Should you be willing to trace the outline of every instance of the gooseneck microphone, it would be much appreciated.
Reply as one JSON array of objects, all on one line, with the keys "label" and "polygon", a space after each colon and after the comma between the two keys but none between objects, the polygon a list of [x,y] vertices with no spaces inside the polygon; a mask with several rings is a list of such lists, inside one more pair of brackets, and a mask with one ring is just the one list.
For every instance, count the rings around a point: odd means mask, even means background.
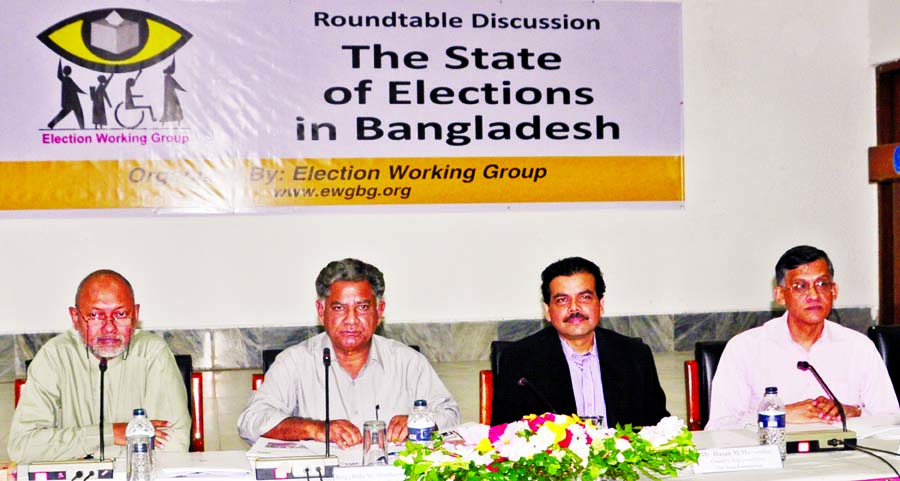
[{"label": "gooseneck microphone", "polygon": [[108,359],[105,357],[101,357],[99,365],[100,377],[99,427],[99,460],[102,461],[105,459],[104,432],[104,399],[105,395],[104,388],[104,379],[108,364]]},{"label": "gooseneck microphone", "polygon": [[842,423],[843,431],[847,433],[847,425],[846,416],[843,405],[835,396],[828,386],[820,376],[817,371],[812,365],[805,361],[798,361],[797,366],[798,369],[811,372],[825,392],[834,403],[838,410]]},{"label": "gooseneck microphone", "polygon": [[518,385],[522,387],[527,387],[548,407],[551,413],[558,414],[557,411],[541,393],[533,384],[524,377],[523,377],[518,380]]},{"label": "gooseneck microphone", "polygon": [[325,388],[325,419],[324,423],[325,433],[325,455],[326,457],[330,456],[330,410],[329,395],[330,391],[329,386],[329,374],[331,362],[331,353],[330,348],[326,347],[323,350],[323,357]]}]

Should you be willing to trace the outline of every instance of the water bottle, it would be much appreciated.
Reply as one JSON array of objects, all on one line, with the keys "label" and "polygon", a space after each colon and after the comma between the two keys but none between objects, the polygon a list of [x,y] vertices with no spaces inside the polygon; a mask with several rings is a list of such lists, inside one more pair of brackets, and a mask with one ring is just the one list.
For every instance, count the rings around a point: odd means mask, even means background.
[{"label": "water bottle", "polygon": [[154,474],[155,429],[142,408],[133,409],[133,417],[126,427],[127,450],[126,454],[127,474],[127,481],[152,481]]},{"label": "water bottle", "polygon": [[786,441],[785,437],[786,421],[786,414],[785,405],[778,395],[778,391],[777,387],[766,387],[764,396],[759,406],[758,413],[758,427],[759,441],[761,445],[775,444],[778,447],[783,462],[786,455]]},{"label": "water bottle", "polygon": [[427,400],[415,400],[412,411],[408,419],[408,440],[415,443],[431,443],[432,433],[435,423],[434,418],[427,405]]}]

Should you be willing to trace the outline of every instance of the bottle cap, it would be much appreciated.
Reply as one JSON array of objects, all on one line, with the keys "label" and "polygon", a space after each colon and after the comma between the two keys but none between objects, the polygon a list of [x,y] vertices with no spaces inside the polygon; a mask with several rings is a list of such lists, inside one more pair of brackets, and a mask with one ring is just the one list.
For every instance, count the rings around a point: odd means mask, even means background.
[{"label": "bottle cap", "polygon": [[778,394],[778,388],[773,386],[774,387],[766,387],[765,390],[765,394]]},{"label": "bottle cap", "polygon": [[427,406],[427,401],[425,400],[420,399],[414,401],[414,407]]},{"label": "bottle cap", "polygon": [[133,415],[136,416],[144,416],[145,414],[145,410],[142,408],[135,408],[133,411]]}]

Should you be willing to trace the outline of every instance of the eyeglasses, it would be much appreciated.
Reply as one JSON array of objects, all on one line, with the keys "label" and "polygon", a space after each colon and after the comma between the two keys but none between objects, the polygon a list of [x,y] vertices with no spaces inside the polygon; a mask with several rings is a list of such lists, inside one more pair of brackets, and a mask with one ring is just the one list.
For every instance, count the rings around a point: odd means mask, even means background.
[{"label": "eyeglasses", "polygon": [[94,328],[103,327],[108,322],[113,322],[117,328],[126,328],[130,326],[133,320],[131,313],[123,310],[118,310],[108,314],[100,311],[85,314],[80,311],[77,311],[79,315],[89,326]]},{"label": "eyeglasses", "polygon": [[811,284],[805,281],[797,281],[791,284],[788,288],[793,295],[801,295],[805,294],[809,291],[810,287],[814,288],[817,293],[821,295],[829,295],[833,293],[834,282],[825,280],[819,280],[812,283]]}]

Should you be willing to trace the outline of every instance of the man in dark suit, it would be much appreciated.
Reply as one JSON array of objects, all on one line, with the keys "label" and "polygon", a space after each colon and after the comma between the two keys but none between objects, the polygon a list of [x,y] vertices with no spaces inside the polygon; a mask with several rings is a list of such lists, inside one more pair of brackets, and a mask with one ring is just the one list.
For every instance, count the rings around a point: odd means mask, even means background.
[{"label": "man in dark suit", "polygon": [[651,350],[640,339],[628,337],[598,326],[603,312],[605,285],[599,268],[591,261],[578,257],[571,257],[554,262],[543,271],[541,286],[546,318],[552,325],[507,347],[500,357],[498,372],[494,373],[494,387],[491,425],[514,421],[528,414],[538,414],[554,410],[560,414],[577,414],[581,416],[604,416],[603,424],[612,427],[618,424],[641,426],[654,425],[669,414],[665,406],[665,395],[660,385]]}]

